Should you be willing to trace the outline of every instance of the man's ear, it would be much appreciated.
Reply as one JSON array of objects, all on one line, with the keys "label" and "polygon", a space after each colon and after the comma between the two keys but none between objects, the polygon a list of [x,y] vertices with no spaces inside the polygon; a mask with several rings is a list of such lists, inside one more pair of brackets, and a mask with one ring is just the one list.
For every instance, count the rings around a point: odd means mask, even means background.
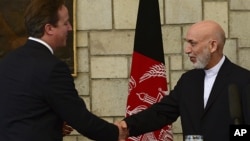
[{"label": "man's ear", "polygon": [[50,35],[54,34],[53,33],[53,29],[54,29],[53,25],[49,24],[46,24],[44,28],[45,30],[45,34]]},{"label": "man's ear", "polygon": [[218,42],[216,40],[212,40],[210,44],[210,52],[212,53],[216,51],[218,47]]}]

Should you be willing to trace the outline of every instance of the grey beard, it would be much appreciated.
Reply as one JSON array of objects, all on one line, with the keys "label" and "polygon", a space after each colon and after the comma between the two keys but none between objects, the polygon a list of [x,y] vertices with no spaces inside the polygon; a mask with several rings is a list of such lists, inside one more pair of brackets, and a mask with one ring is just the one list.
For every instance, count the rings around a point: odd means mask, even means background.
[{"label": "grey beard", "polygon": [[210,59],[211,59],[211,55],[209,51],[208,50],[204,50],[203,54],[202,54],[198,56],[197,57],[197,61],[194,65],[193,64],[194,68],[199,69],[204,69],[207,65]]}]

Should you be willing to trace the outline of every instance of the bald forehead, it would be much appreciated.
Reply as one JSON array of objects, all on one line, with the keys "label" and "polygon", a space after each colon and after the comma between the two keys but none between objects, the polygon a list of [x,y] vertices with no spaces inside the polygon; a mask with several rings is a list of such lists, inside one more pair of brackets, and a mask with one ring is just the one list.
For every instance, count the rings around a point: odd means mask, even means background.
[{"label": "bald forehead", "polygon": [[223,30],[219,24],[213,21],[202,21],[197,23],[193,25],[192,25],[190,29],[193,29],[200,30],[198,29],[205,30],[212,31],[210,30],[217,31],[222,31],[220,30],[224,31]]},{"label": "bald forehead", "polygon": [[196,36],[200,38],[206,38],[208,37],[215,38],[219,37],[217,35],[221,36],[221,37],[225,36],[224,30],[223,30],[219,24],[213,21],[206,20],[208,21],[203,21],[193,24],[189,29],[187,33],[187,39],[189,35],[190,36]]}]

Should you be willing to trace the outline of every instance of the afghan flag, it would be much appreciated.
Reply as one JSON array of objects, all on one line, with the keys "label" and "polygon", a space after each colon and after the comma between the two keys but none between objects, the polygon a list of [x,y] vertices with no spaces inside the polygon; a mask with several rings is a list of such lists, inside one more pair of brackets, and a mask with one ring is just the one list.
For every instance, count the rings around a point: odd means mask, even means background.
[{"label": "afghan flag", "polygon": [[[160,17],[159,6],[158,0],[140,0],[139,5],[135,34],[134,43],[134,50],[132,58],[132,63],[130,75],[129,86],[129,92],[127,101],[126,116],[129,116],[146,109],[153,104],[160,101],[167,93],[167,83],[165,66],[163,46],[162,38]],[[173,139],[171,125],[166,125],[165,127],[159,130],[141,135],[137,137],[129,137],[126,141],[172,141]]]}]

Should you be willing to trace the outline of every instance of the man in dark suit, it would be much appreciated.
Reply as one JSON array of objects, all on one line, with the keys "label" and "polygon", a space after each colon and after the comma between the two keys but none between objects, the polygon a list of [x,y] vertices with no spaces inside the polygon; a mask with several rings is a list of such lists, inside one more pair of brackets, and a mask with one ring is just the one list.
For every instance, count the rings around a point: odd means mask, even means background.
[{"label": "man in dark suit", "polygon": [[[186,45],[185,46],[185,52],[189,57],[195,68],[195,69],[188,71],[181,76],[173,90],[158,103],[155,104],[151,107],[139,113],[126,118],[118,124],[125,129],[129,128],[129,136],[136,136],[154,130],[159,129],[165,125],[173,123],[180,116],[183,132],[183,136],[188,135],[202,135],[205,141],[229,141],[229,132],[230,124],[234,124],[234,119],[230,117],[229,90],[230,85],[237,85],[241,97],[243,94],[243,90],[250,81],[250,73],[248,70],[236,65],[229,61],[227,57],[223,55],[223,49],[226,39],[225,34],[220,25],[213,21],[201,21],[191,26],[188,31],[185,38]],[[249,111],[243,104],[243,111],[249,113]],[[243,124],[245,120],[250,118],[245,116],[243,119]],[[242,99],[243,102],[246,99]]]},{"label": "man in dark suit", "polygon": [[[99,141],[117,141],[119,136],[119,128],[113,124],[106,122],[88,111],[84,102],[78,95],[71,73],[66,64],[52,54],[57,48],[66,46],[67,33],[73,29],[69,21],[68,9],[65,5],[63,0],[32,0],[27,8],[25,16],[25,23],[30,36],[25,44],[7,55],[0,63],[0,141],[62,141],[63,133],[63,125],[66,123],[88,138]],[[67,126],[69,130],[71,128]]]}]

